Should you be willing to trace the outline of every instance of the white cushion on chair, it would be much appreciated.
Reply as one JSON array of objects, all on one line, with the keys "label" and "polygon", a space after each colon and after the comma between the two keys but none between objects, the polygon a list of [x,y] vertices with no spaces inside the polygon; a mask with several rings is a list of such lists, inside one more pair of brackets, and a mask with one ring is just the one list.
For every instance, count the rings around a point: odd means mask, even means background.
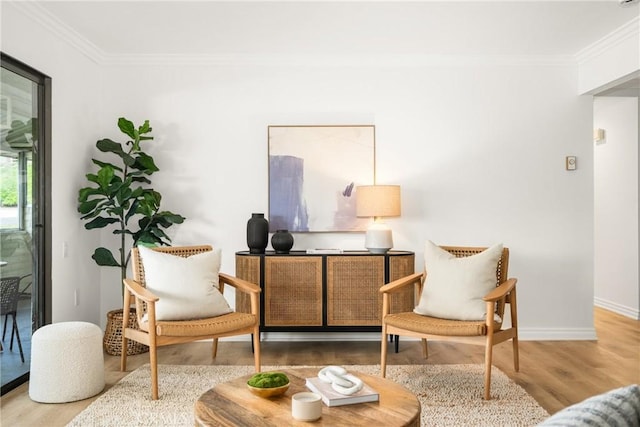
[{"label": "white cushion on chair", "polygon": [[146,287],[160,298],[156,305],[156,320],[187,320],[219,316],[233,311],[219,290],[219,273],[221,262],[221,251],[217,249],[186,257],[159,252],[139,245],[138,249],[144,269]]},{"label": "white cushion on chair", "polygon": [[434,317],[458,320],[484,320],[486,315],[486,303],[482,300],[486,294],[496,287],[496,270],[503,251],[503,244],[497,244],[490,247],[478,254],[459,258],[427,240],[424,256],[425,260],[426,280],[418,306],[414,309],[415,313]]}]

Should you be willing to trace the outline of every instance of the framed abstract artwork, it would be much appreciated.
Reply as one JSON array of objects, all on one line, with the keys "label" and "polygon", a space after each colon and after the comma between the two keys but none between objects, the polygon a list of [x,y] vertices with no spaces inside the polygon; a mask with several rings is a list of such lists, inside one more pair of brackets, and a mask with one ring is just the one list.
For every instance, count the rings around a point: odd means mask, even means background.
[{"label": "framed abstract artwork", "polygon": [[309,126],[299,125],[295,126],[268,126],[269,186],[269,230],[273,231],[284,229],[294,232],[337,232],[366,230],[369,219],[356,217],[356,187],[360,185],[373,185],[375,178],[375,127],[371,125],[337,125]]}]

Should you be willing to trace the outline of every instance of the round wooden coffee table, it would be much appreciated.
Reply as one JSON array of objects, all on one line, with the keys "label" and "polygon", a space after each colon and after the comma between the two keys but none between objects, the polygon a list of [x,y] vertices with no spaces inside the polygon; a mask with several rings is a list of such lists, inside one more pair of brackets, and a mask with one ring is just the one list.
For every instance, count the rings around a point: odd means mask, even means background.
[{"label": "round wooden coffee table", "polygon": [[[195,405],[195,418],[197,426],[287,426],[306,425],[310,423],[294,420],[291,414],[291,396],[298,392],[309,391],[305,385],[306,378],[317,376],[318,368],[297,368],[281,370],[290,378],[290,387],[284,395],[271,398],[260,398],[249,391],[246,384],[251,375],[245,376],[217,385],[200,396]],[[316,425],[337,426],[341,425],[356,426],[419,426],[421,407],[417,397],[403,386],[386,379],[357,372],[351,372],[379,393],[379,402],[362,403],[333,407],[328,407],[323,404],[321,418],[312,424]]]}]

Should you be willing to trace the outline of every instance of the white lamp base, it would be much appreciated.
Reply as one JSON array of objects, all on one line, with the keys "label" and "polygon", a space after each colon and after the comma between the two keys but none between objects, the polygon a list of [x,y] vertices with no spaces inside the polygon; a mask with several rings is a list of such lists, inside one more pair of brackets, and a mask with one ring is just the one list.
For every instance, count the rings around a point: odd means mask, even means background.
[{"label": "white lamp base", "polygon": [[384,254],[393,247],[392,231],[384,222],[373,222],[367,231],[365,238],[365,247],[370,252],[376,254]]}]

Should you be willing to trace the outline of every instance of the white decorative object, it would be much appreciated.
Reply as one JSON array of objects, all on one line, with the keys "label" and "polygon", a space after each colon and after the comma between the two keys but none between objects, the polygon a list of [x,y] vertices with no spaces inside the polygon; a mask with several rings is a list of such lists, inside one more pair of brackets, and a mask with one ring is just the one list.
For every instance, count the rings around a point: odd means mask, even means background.
[{"label": "white decorative object", "polygon": [[228,313],[233,311],[219,290],[219,273],[221,261],[221,251],[216,249],[187,257],[183,257],[164,253],[140,246],[138,247],[144,269],[146,287],[161,299],[156,304],[156,320],[184,320],[213,317]]},{"label": "white decorative object", "polygon": [[322,414],[322,405],[321,396],[312,392],[300,392],[293,395],[291,400],[292,410],[292,417],[297,420],[304,421],[314,421],[320,418]]},{"label": "white decorative object", "polygon": [[344,395],[351,395],[361,390],[364,385],[363,381],[353,375],[348,373],[344,368],[337,366],[327,366],[319,371],[318,378],[325,383],[330,383],[332,388],[337,392]]},{"label": "white decorative object", "polygon": [[413,310],[418,314],[456,320],[484,320],[486,315],[486,304],[482,298],[497,285],[496,269],[504,248],[502,244],[493,245],[482,252],[472,256],[458,258],[431,242],[427,240],[424,257],[425,261],[426,280],[418,306]]},{"label": "white decorative object", "polygon": [[102,342],[102,330],[96,325],[85,322],[62,322],[44,326],[34,332],[32,340],[29,390],[29,397],[36,402],[49,403],[59,403],[70,402],[85,399],[100,393],[104,388],[105,384],[104,375],[104,360]]}]

